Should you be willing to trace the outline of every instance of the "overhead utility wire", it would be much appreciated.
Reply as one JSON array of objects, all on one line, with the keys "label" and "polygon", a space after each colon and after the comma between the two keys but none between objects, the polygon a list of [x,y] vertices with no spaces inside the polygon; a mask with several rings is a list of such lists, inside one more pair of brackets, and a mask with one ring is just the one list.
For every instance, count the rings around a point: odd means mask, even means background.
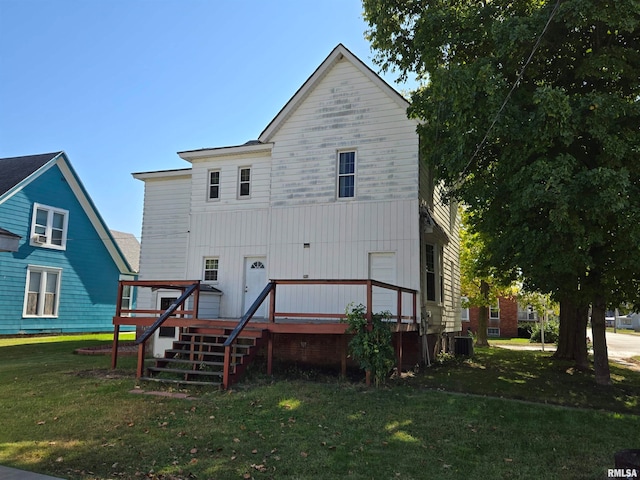
[{"label": "overhead utility wire", "polygon": [[467,171],[482,148],[488,139],[489,135],[499,118],[521,80],[527,67],[531,61],[541,42],[541,41],[557,11],[560,4],[560,0],[557,1],[544,27],[532,49],[531,53],[525,62],[512,87],[505,98],[500,108],[494,117],[481,142],[477,146],[472,156],[460,175],[458,182],[461,182]]}]

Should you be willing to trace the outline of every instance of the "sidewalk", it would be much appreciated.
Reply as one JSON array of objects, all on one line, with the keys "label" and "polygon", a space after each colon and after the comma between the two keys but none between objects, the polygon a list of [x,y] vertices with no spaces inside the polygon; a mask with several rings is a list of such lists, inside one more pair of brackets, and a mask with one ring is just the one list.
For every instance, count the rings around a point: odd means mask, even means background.
[{"label": "sidewalk", "polygon": [[5,480],[64,480],[59,478],[16,469],[0,465],[0,479]]}]

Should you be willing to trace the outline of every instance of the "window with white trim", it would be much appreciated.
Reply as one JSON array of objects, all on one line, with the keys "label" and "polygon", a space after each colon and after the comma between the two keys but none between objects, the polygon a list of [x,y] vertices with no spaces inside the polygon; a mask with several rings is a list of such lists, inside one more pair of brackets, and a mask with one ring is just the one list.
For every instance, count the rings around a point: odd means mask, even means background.
[{"label": "window with white trim", "polygon": [[69,212],[66,210],[35,203],[33,210],[30,240],[30,245],[63,250],[66,249],[67,232]]},{"label": "window with white trim", "polygon": [[210,170],[208,173],[208,200],[219,200],[220,196],[220,170]]},{"label": "window with white trim", "polygon": [[487,330],[487,336],[492,337],[499,337],[500,335],[500,328],[496,327],[488,327]]},{"label": "window with white trim", "polygon": [[493,320],[498,320],[500,319],[499,306],[499,300],[497,300],[495,305],[490,305],[489,310],[489,318]]},{"label": "window with white trim", "polygon": [[240,167],[238,173],[238,198],[249,198],[251,190],[251,167]]},{"label": "window with white trim", "polygon": [[60,290],[60,285],[62,269],[56,268],[28,265],[27,270],[26,283],[23,313],[23,317],[57,317],[58,313]]},{"label": "window with white trim", "polygon": [[345,151],[343,152],[338,152],[338,175],[337,182],[338,198],[351,198],[355,197],[355,182],[356,160],[356,151]]},{"label": "window with white trim", "polygon": [[204,263],[204,267],[203,280],[206,282],[217,282],[218,280],[219,262],[219,258],[205,258]]}]

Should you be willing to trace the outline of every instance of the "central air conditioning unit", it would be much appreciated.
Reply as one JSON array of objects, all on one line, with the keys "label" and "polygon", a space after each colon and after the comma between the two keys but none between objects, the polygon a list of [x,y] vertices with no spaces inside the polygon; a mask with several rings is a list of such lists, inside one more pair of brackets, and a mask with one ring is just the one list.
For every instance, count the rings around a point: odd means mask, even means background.
[{"label": "central air conditioning unit", "polygon": [[34,235],[32,238],[33,242],[37,244],[44,244],[47,242],[47,238],[46,235]]}]

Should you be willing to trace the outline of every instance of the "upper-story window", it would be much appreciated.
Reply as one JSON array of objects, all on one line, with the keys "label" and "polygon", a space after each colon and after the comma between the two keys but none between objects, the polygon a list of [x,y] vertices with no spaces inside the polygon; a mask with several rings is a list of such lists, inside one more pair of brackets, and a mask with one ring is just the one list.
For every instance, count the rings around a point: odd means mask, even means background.
[{"label": "upper-story window", "polygon": [[489,318],[492,319],[496,320],[500,319],[499,299],[495,301],[497,302],[493,305],[490,305],[489,310]]},{"label": "upper-story window", "polygon": [[66,249],[67,233],[69,211],[36,203],[34,206],[31,230],[31,238],[30,245],[39,246],[56,249]]},{"label": "upper-story window", "polygon": [[356,159],[356,152],[353,151],[338,152],[338,178],[337,180],[338,198],[351,198],[355,197],[355,181]]},{"label": "upper-story window", "polygon": [[210,170],[208,173],[208,200],[218,200],[220,197],[220,170]]},{"label": "upper-story window", "polygon": [[240,167],[238,174],[238,198],[249,198],[251,191],[251,167]]}]

